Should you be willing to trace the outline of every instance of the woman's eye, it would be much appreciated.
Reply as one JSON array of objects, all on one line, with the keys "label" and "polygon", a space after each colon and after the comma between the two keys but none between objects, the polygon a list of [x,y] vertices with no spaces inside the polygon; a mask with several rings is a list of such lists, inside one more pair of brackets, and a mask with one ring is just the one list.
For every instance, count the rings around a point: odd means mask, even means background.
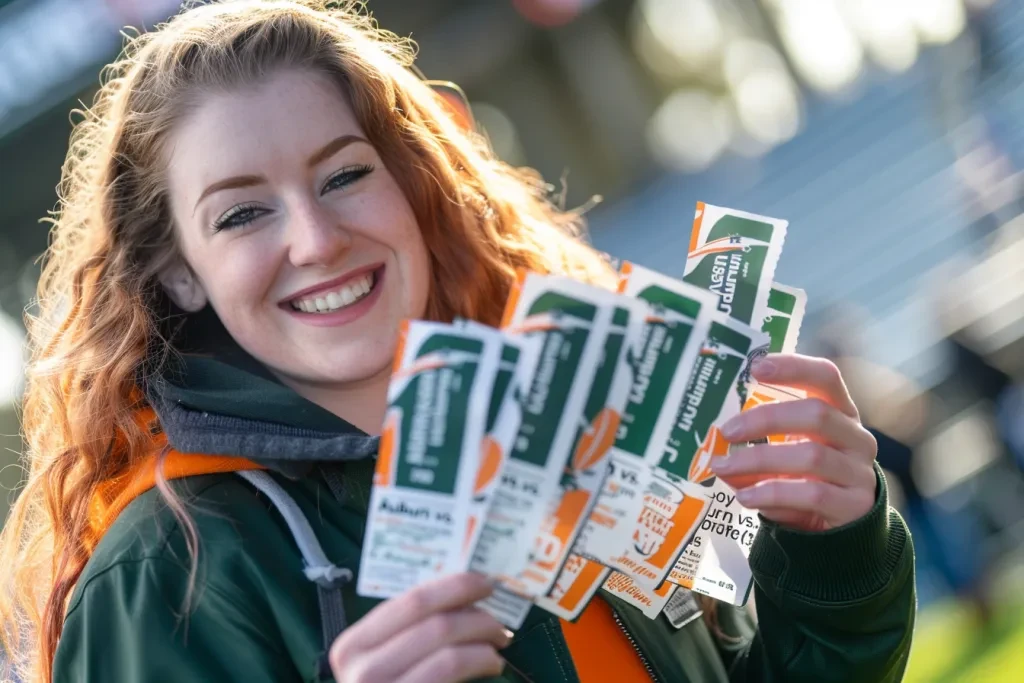
[{"label": "woman's eye", "polygon": [[364,177],[374,170],[372,165],[360,165],[358,166],[348,167],[343,169],[327,180],[321,194],[345,187],[355,182]]},{"label": "woman's eye", "polygon": [[265,211],[255,206],[240,206],[232,209],[225,213],[214,225],[214,231],[218,232],[225,229],[237,228],[247,225],[262,215]]}]

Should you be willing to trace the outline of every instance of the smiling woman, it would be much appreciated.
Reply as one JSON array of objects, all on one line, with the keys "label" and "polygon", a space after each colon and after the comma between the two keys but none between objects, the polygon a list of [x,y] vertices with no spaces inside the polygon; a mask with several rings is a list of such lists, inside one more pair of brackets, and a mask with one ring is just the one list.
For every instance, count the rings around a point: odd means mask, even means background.
[{"label": "smiling woman", "polygon": [[793,430],[820,442],[792,452],[753,450],[722,475],[766,479],[757,492],[766,518],[751,553],[761,619],[757,628],[742,610],[705,605],[705,616],[677,628],[611,597],[594,600],[575,625],[535,611],[512,641],[496,620],[473,606],[492,592],[491,582],[476,574],[450,576],[379,604],[355,595],[350,580],[360,561],[369,488],[381,430],[390,365],[405,318],[497,324],[518,267],[613,286],[617,279],[605,259],[579,239],[580,215],[554,207],[535,172],[508,167],[412,72],[412,46],[381,30],[346,2],[235,0],[196,7],[130,42],[74,131],[60,189],[61,202],[39,289],[39,317],[31,322],[24,423],[30,476],[0,539],[0,638],[29,681],[143,683],[161,681],[296,682],[311,680],[445,682],[499,676],[502,681],[645,680],[704,683],[805,680],[896,681],[903,671],[913,613],[912,553],[902,520],[888,509],[884,481],[873,464],[874,450],[834,365],[791,355],[761,367],[759,378],[799,385],[816,398],[756,412],[733,426],[744,441]]},{"label": "smiling woman", "polygon": [[[427,248],[415,214],[401,188],[360,125],[345,93],[321,73],[308,69],[283,68],[259,81],[205,97],[178,125],[168,141],[167,179],[169,203],[180,249],[180,258],[159,276],[165,288],[180,308],[195,313],[209,303],[232,338],[286,385],[369,433],[380,428],[394,345],[381,342],[394,334],[401,319],[425,316],[431,270]],[[304,112],[302,126],[294,125],[295,111]],[[209,149],[221,149],[226,153],[211,157]]]}]

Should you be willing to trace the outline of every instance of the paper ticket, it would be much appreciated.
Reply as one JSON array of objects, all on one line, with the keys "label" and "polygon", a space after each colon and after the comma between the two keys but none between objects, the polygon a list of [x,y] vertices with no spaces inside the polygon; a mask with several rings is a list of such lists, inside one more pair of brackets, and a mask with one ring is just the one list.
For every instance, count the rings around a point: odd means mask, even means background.
[{"label": "paper ticket", "polygon": [[722,601],[734,604],[745,604],[752,584],[752,576],[748,561],[749,551],[759,527],[757,512],[743,507],[736,500],[734,491],[720,479],[712,483],[708,496],[710,507],[692,541],[678,560],[669,577],[669,581]]},{"label": "paper ticket", "polygon": [[[702,491],[713,502],[701,524],[702,529],[715,510],[716,479],[711,467],[712,458],[726,456],[730,446],[717,427],[740,412],[748,399],[749,364],[767,350],[768,336],[718,312],[696,367],[673,433],[660,466],[686,482],[683,489],[696,496]],[[695,553],[705,550],[702,533],[698,528],[689,547],[669,574],[668,580],[688,588],[692,588]]]},{"label": "paper ticket", "polygon": [[604,583],[601,589],[623,600],[641,610],[645,616],[654,620],[662,611],[678,587],[673,584],[666,582],[656,589],[648,589],[635,582],[630,577],[618,572],[613,572]]},{"label": "paper ticket", "polygon": [[[751,360],[767,351],[767,336],[717,310],[713,315],[707,338],[700,351],[670,433],[654,470],[657,485],[648,489],[643,509],[630,544],[615,564],[647,588],[660,585],[669,575],[685,546],[689,543],[709,506],[706,487],[711,485],[714,476],[710,468],[711,458],[727,454],[728,444],[714,425],[719,419],[724,420],[739,412],[746,399],[746,383]],[[671,285],[672,279],[665,278],[665,285]]]},{"label": "paper ticket", "polygon": [[592,298],[611,314],[611,320],[603,344],[603,352],[589,392],[583,413],[577,419],[577,431],[572,454],[563,472],[555,498],[550,502],[540,529],[529,566],[516,580],[507,582],[512,589],[527,595],[545,595],[551,588],[595,505],[608,473],[608,455],[617,433],[633,375],[628,356],[633,355],[643,331],[643,322],[648,308],[640,302],[595,288]]},{"label": "paper ticket", "polygon": [[738,321],[760,328],[762,320],[755,317],[766,308],[772,281],[785,239],[788,222],[781,220],[698,202],[689,245],[683,280],[720,295],[719,309]]},{"label": "paper ticket", "polygon": [[[692,543],[683,552],[668,579],[684,586],[690,585],[694,591],[734,604],[745,604],[752,586],[752,575],[746,560],[759,527],[757,512],[743,506],[736,500],[733,486],[748,486],[757,482],[733,479],[718,479],[710,493],[711,507]],[[801,390],[756,384],[748,387],[748,397],[743,410],[767,403],[800,399],[806,395]],[[767,438],[768,443],[782,443],[797,438],[786,435],[778,435]]]},{"label": "paper ticket", "polygon": [[628,571],[624,572],[645,589],[650,590],[660,585],[674,566],[677,558],[693,537],[709,508],[709,500],[703,488],[656,467],[651,472],[640,513],[635,523],[633,532],[624,551],[615,560],[615,567],[625,567]]},{"label": "paper ticket", "polygon": [[466,569],[462,549],[484,433],[485,417],[502,348],[500,337],[441,324],[416,321],[403,323],[388,393],[388,400],[370,502],[366,536],[357,586],[360,595],[385,599],[402,593],[419,583]]},{"label": "paper ticket", "polygon": [[[472,553],[477,543],[496,488],[522,421],[522,402],[532,380],[539,359],[541,339],[523,337],[515,338],[503,337],[501,359],[494,381],[486,421],[486,431],[481,450],[480,461],[475,481],[463,551],[466,567],[470,566]],[[483,329],[500,336],[498,331],[474,323],[469,329]]]},{"label": "paper ticket", "polygon": [[632,574],[632,567],[618,562],[631,540],[649,482],[651,467],[662,455],[697,356],[717,305],[717,297],[709,292],[627,262],[622,264],[619,292],[649,304],[638,349],[630,360],[632,379],[618,432],[611,453],[611,467],[596,506],[574,550],[587,558]]},{"label": "paper ticket", "polygon": [[586,607],[612,570],[598,563],[587,560],[577,555],[570,555],[549,596],[539,597],[535,602],[540,607],[564,620],[575,621]]},{"label": "paper ticket", "polygon": [[[472,569],[510,582],[519,578],[530,559],[538,533],[550,502],[556,499],[563,473],[572,453],[592,383],[603,354],[605,338],[611,325],[612,309],[601,305],[594,288],[566,278],[520,273],[507,305],[503,325],[506,334],[540,337],[542,345],[537,369],[523,403],[522,421],[474,552]],[[548,581],[534,577],[506,586],[529,597],[546,594],[557,575],[556,566]]]},{"label": "paper ticket", "polygon": [[490,614],[501,624],[514,631],[521,627],[534,603],[529,600],[499,586],[487,598],[475,604],[476,607]]},{"label": "paper ticket", "polygon": [[807,298],[804,290],[776,283],[772,283],[762,320],[762,330],[770,336],[770,351],[774,353],[791,353],[795,352],[806,307]]}]

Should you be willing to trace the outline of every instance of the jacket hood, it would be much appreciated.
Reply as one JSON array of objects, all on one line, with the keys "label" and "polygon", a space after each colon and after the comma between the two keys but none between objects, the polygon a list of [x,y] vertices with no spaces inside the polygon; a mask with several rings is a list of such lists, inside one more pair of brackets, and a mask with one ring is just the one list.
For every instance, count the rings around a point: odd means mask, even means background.
[{"label": "jacket hood", "polygon": [[[209,309],[186,323],[190,333],[182,336],[181,353],[169,362],[160,376],[151,379],[144,387],[150,407],[142,408],[135,417],[153,436],[152,449],[132,470],[99,486],[90,504],[90,545],[95,545],[129,502],[158,484],[158,469],[166,481],[192,476],[268,468],[294,479],[306,476],[317,465],[365,459],[377,453],[379,438],[370,436],[282,384],[236,345]],[[196,346],[196,327],[203,331]]]},{"label": "jacket hood", "polygon": [[291,477],[302,476],[317,463],[346,461],[369,457],[377,452],[379,438],[369,435],[321,407],[305,399],[281,383],[231,339],[213,312],[208,308],[188,320],[177,346],[181,352],[146,388],[147,396],[157,415],[169,445],[177,451],[247,458]]}]

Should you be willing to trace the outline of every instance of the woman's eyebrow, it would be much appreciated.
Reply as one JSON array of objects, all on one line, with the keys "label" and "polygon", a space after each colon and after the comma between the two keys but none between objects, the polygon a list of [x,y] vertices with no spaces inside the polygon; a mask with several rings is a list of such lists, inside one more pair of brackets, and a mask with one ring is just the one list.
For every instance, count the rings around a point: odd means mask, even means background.
[{"label": "woman's eyebrow", "polygon": [[[265,177],[258,175],[245,175],[231,177],[213,183],[206,188],[195,203],[194,210],[203,199],[216,192],[224,190],[255,186],[266,182]],[[307,161],[307,167],[312,168],[335,154],[352,143],[359,142],[370,144],[366,139],[356,135],[342,135],[329,142],[314,153]]]}]

